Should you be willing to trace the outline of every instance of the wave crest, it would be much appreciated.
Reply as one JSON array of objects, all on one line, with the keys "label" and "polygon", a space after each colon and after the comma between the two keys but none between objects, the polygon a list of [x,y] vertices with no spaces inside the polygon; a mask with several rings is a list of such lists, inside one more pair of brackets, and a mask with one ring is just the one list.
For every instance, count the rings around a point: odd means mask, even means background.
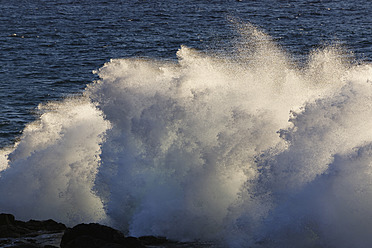
[{"label": "wave crest", "polygon": [[[101,80],[88,85],[82,97],[49,104],[43,111],[38,122],[31,123],[24,131],[19,143],[11,152],[5,152],[0,181],[1,211],[10,211],[22,218],[53,218],[71,225],[81,221],[102,221],[134,235],[160,235],[179,240],[224,240],[230,247],[265,246],[285,247],[296,244],[306,248],[315,245],[347,247],[343,241],[365,247],[360,239],[368,240],[365,230],[372,224],[361,216],[372,216],[369,207],[369,177],[370,145],[372,141],[370,104],[372,66],[351,63],[339,46],[330,46],[313,51],[306,65],[299,67],[267,35],[250,25],[242,25],[235,54],[226,56],[200,52],[184,46],[177,52],[178,62],[143,59],[113,59],[96,72]],[[346,234],[347,226],[359,226]]]}]

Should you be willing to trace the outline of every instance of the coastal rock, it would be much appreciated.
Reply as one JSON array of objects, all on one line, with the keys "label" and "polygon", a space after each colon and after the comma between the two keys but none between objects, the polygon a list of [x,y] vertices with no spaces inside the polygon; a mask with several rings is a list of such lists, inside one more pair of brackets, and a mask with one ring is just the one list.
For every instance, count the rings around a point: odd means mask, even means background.
[{"label": "coastal rock", "polygon": [[17,221],[16,221],[14,216],[10,214],[0,214],[0,238],[17,238],[27,234],[31,232],[31,231],[27,229],[22,226],[18,225]]},{"label": "coastal rock", "polygon": [[26,221],[28,222],[15,221],[17,225],[18,225],[33,231],[41,231],[39,230],[54,232],[64,231],[66,228],[65,224],[59,223],[51,219],[43,221],[33,220]]},{"label": "coastal rock", "polygon": [[13,215],[9,214],[1,213],[0,216],[0,226],[5,225],[14,225],[15,223],[15,217]]},{"label": "coastal rock", "polygon": [[145,247],[138,238],[130,237],[126,238],[121,232],[110,227],[95,223],[88,224],[80,224],[72,228],[68,228],[63,236],[60,244],[61,248],[78,248],[82,247],[89,248],[141,248]]},{"label": "coastal rock", "polygon": [[148,236],[138,237],[125,237],[123,233],[110,227],[95,223],[85,224],[79,224],[72,228],[68,228],[63,224],[50,219],[42,221],[36,220],[30,220],[26,222],[17,220],[12,214],[3,214],[0,214],[0,247],[19,248],[58,248],[58,244],[62,248],[133,248],[156,247],[177,247],[175,242],[170,241],[163,237]]},{"label": "coastal rock", "polygon": [[26,222],[15,220],[14,215],[2,213],[0,216],[0,238],[16,238],[26,236],[35,236],[40,235],[41,232],[46,232],[50,233],[63,231],[67,228],[64,224],[58,223],[53,220],[47,220],[43,221],[31,220]]},{"label": "coastal rock", "polygon": [[23,243],[17,243],[19,244],[15,244],[9,247],[13,248],[39,248],[42,246],[33,245],[35,244]]},{"label": "coastal rock", "polygon": [[169,243],[170,241],[164,237],[148,236],[143,236],[138,238],[142,243],[142,244],[147,245],[159,245]]}]

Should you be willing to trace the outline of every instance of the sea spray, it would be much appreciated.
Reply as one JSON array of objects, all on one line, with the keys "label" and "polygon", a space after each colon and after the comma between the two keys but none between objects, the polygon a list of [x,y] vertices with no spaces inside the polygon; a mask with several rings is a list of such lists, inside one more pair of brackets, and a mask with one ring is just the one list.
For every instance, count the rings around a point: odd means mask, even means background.
[{"label": "sea spray", "polygon": [[[280,136],[290,144],[285,150],[271,149],[264,152],[257,158],[258,176],[253,180],[249,180],[242,191],[240,202],[234,208],[233,213],[237,211],[232,233],[239,232],[233,236],[233,244],[243,237],[243,241],[236,246],[244,246],[248,244],[260,243],[265,247],[331,247],[367,247],[372,241],[368,235],[368,230],[367,226],[371,226],[371,212],[368,208],[371,197],[370,192],[371,188],[368,177],[371,169],[368,158],[371,144],[371,133],[369,125],[372,121],[370,113],[372,85],[368,80],[372,75],[370,66],[356,69],[358,77],[346,83],[340,90],[329,96],[306,104],[300,112],[292,114],[290,121],[293,126],[284,130],[279,131]],[[251,205],[255,206],[255,211],[245,211],[252,208]],[[244,236],[248,229],[251,235]],[[363,73],[366,77],[360,77]]]},{"label": "sea spray", "polygon": [[7,157],[8,169],[2,172],[0,176],[0,204],[2,212],[14,213],[18,218],[23,219],[35,218],[40,219],[52,218],[70,225],[85,221],[101,221],[105,216],[101,200],[95,195],[92,189],[100,161],[100,144],[103,140],[103,134],[110,124],[102,117],[102,113],[86,98],[72,98],[62,101],[39,106],[41,115],[39,120],[28,125],[24,130],[19,142],[15,146],[13,150]]},{"label": "sea spray", "polygon": [[213,240],[222,242],[230,247],[365,247],[370,242],[367,229],[372,226],[370,206],[370,148],[372,140],[371,126],[372,66],[350,62],[342,48],[336,45],[314,50],[305,65],[299,66],[267,35],[251,25],[240,24],[235,53],[227,56],[205,53],[183,46],[177,51],[178,62],[135,58],[111,60],[96,72],[101,79],[87,86],[83,96],[49,104],[44,108],[39,121],[32,123],[25,129],[19,142],[11,153],[3,152],[2,172],[0,176],[0,210],[12,212],[21,218],[53,218],[71,225],[82,221],[89,222],[98,221],[110,224],[131,235],[159,235],[178,240]]}]

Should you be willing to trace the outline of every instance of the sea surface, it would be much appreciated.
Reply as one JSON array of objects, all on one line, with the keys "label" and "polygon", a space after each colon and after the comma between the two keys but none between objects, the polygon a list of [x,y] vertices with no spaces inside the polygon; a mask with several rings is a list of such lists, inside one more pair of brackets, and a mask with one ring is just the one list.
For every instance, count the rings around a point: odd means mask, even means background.
[{"label": "sea surface", "polygon": [[210,242],[227,247],[368,247],[372,242],[372,183],[372,2],[368,0],[305,1],[241,0],[182,1],[116,0],[24,0],[0,1],[0,212],[10,212],[20,219],[54,219],[72,226],[81,222],[98,222],[112,226],[134,236],[157,235],[180,241]]}]

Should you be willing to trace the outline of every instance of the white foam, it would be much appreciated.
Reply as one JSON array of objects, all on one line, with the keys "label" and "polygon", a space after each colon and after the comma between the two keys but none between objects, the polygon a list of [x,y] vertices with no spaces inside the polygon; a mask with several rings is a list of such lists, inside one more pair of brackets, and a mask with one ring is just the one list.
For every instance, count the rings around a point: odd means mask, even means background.
[{"label": "white foam", "polygon": [[103,139],[102,135],[109,126],[108,122],[103,119],[102,115],[88,99],[68,99],[62,102],[40,107],[45,112],[41,116],[39,121],[32,123],[26,127],[19,142],[13,152],[8,155],[9,162],[9,168],[2,172],[0,181],[1,211],[13,213],[20,219],[36,218],[41,219],[50,218],[70,224],[75,224],[82,221],[97,221],[102,219],[105,215],[101,201],[92,190],[95,178],[100,162],[100,144]]}]

